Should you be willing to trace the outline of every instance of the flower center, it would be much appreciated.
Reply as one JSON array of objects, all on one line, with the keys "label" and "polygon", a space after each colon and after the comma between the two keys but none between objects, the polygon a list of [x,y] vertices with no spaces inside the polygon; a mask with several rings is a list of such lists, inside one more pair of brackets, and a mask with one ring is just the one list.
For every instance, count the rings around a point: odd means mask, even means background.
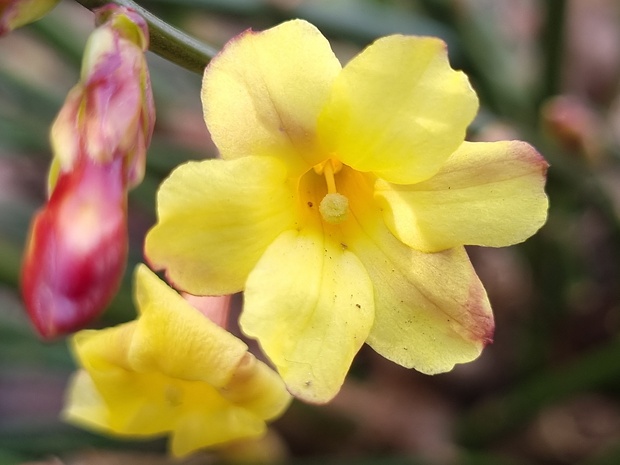
[{"label": "flower center", "polygon": [[320,175],[324,175],[327,187],[327,193],[320,203],[319,207],[319,211],[325,221],[331,224],[339,224],[346,220],[348,211],[348,198],[337,192],[334,175],[342,169],[343,164],[337,160],[329,159],[319,164],[314,166],[314,171]]}]

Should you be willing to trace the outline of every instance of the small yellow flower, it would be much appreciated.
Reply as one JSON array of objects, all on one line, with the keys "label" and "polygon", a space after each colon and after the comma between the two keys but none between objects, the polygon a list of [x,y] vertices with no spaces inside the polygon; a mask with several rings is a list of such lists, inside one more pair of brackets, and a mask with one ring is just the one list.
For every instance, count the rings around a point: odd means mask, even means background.
[{"label": "small yellow flower", "polygon": [[547,199],[543,190],[547,163],[531,146],[522,142],[464,143],[465,130],[476,114],[478,101],[465,75],[450,68],[444,42],[434,38],[395,35],[379,39],[342,68],[325,38],[311,24],[296,19],[264,32],[248,31],[230,41],[204,72],[202,95],[205,120],[223,160],[194,161],[179,167],[161,187],[158,198],[158,222],[146,237],[146,253],[153,266],[165,270],[176,286],[195,294],[225,294],[245,290],[245,303],[240,322],[245,334],[257,338],[294,395],[311,402],[326,402],[338,392],[355,354],[365,341],[389,360],[433,375],[476,358],[493,334],[491,305],[462,245],[502,246],[521,242],[538,230],[546,219]]},{"label": "small yellow flower", "polygon": [[136,321],[103,330],[87,330],[77,333],[73,339],[73,350],[82,367],[73,379],[68,392],[64,416],[69,421],[97,431],[130,437],[148,437],[172,433],[171,449],[174,456],[183,456],[201,448],[243,438],[257,437],[266,431],[265,421],[279,416],[291,401],[282,381],[276,373],[249,353],[244,343],[205,317],[141,264],[135,272],[137,304],[141,314]]}]

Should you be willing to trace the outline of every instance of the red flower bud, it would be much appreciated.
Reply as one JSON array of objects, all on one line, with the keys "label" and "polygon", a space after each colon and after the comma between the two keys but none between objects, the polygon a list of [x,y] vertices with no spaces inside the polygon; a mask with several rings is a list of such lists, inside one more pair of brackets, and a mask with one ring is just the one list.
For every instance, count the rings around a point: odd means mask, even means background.
[{"label": "red flower bud", "polygon": [[29,316],[42,337],[50,338],[79,329],[101,313],[118,290],[125,266],[127,251],[127,219],[123,159],[118,158],[107,164],[101,164],[87,157],[81,158],[71,171],[60,173],[48,204],[36,215],[31,227],[28,247],[25,254],[22,271],[22,294]]},{"label": "red flower bud", "polygon": [[85,48],[80,81],[70,92],[51,130],[51,139],[54,156],[50,177],[50,198],[47,205],[36,215],[32,225],[22,271],[22,291],[28,314],[42,337],[49,338],[80,329],[102,312],[117,291],[123,274],[127,253],[127,217],[126,204],[127,190],[141,181],[144,170],[146,151],[151,139],[155,115],[149,76],[144,54],[149,42],[146,22],[134,12],[111,4],[97,12],[97,19],[101,24],[92,34]]}]

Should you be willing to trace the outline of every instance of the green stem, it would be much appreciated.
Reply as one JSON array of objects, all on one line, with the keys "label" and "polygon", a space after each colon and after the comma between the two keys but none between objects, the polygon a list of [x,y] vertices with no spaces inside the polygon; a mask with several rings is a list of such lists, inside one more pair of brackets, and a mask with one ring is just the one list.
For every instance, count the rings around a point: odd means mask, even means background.
[{"label": "green stem", "polygon": [[546,8],[546,26],[544,32],[543,42],[545,58],[544,62],[545,66],[544,73],[545,79],[542,98],[545,98],[559,93],[562,58],[565,50],[563,46],[567,3],[566,0],[546,0],[545,4]]},{"label": "green stem", "polygon": [[198,74],[202,74],[207,64],[217,53],[216,49],[204,44],[173,27],[140,6],[131,0],[75,0],[80,4],[92,11],[97,8],[112,3],[135,10],[139,14],[145,19],[149,27],[150,43],[149,50],[165,59]]},{"label": "green stem", "polygon": [[579,393],[591,391],[613,382],[620,376],[620,365],[618,361],[620,354],[620,339],[616,339],[599,348],[595,349],[561,368],[544,372],[514,388],[504,395],[488,401],[477,407],[462,419],[458,428],[459,439],[466,447],[487,448],[493,442],[526,423],[544,407],[559,402]]}]

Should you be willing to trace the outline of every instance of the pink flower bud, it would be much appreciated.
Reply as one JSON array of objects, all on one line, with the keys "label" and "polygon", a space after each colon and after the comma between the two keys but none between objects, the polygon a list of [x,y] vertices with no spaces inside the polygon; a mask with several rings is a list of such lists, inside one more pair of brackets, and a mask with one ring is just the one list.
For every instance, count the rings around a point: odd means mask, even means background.
[{"label": "pink flower bud", "polygon": [[22,272],[22,290],[27,310],[39,333],[46,338],[77,330],[100,314],[116,293],[124,271],[127,253],[127,217],[126,204],[127,190],[141,181],[144,171],[146,151],[151,139],[154,122],[154,108],[149,76],[144,56],[148,43],[146,23],[133,11],[112,5],[97,11],[97,20],[102,23],[89,38],[84,54],[80,81],[70,92],[51,130],[51,140],[55,159],[50,174],[50,200],[33,220]]},{"label": "pink flower bud", "polygon": [[541,111],[543,125],[551,137],[564,148],[584,156],[592,162],[600,157],[603,146],[604,134],[600,128],[603,126],[597,113],[583,100],[576,96],[560,95],[549,99],[543,104]]},{"label": "pink flower bud", "polygon": [[35,21],[39,19],[53,9],[60,0],[0,0],[0,36],[7,34],[17,28]]},{"label": "pink flower bud", "polygon": [[36,216],[32,224],[22,270],[22,294],[31,320],[42,337],[49,338],[79,329],[101,313],[108,304],[118,289],[125,265],[127,252],[127,233],[126,192],[123,176],[123,160],[119,158],[108,164],[101,164],[87,157],[81,157],[71,171],[60,174],[48,203]]},{"label": "pink flower bud", "polygon": [[97,11],[98,20],[106,21],[91,34],[86,46],[83,59],[80,83],[72,89],[52,128],[51,136],[52,146],[60,161],[61,169],[68,170],[74,164],[79,153],[85,153],[94,160],[104,163],[118,157],[127,158],[126,171],[128,187],[133,187],[143,179],[146,152],[153,132],[155,113],[149,74],[144,54],[148,44],[148,35],[145,21],[131,10],[111,5]]}]

